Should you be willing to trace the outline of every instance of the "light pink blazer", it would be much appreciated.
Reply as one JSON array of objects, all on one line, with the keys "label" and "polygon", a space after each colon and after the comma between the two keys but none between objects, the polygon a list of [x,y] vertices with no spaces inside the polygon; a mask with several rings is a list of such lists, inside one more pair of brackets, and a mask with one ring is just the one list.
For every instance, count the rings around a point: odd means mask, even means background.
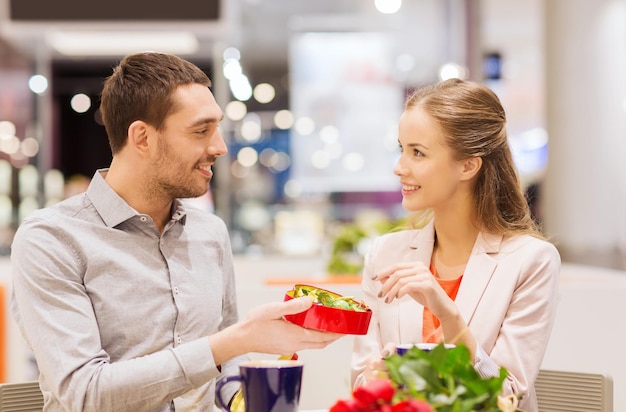
[{"label": "light pink blazer", "polygon": [[[481,365],[504,366],[510,374],[504,384],[503,394],[524,394],[520,408],[528,412],[537,411],[534,383],[547,347],[556,312],[558,286],[561,263],[558,251],[551,243],[526,235],[508,237],[479,233],[466,268],[455,302],[479,345],[490,359],[483,360],[477,359],[476,367],[481,373]],[[432,222],[420,230],[409,230],[387,234],[375,240],[365,260],[362,285],[365,301],[373,311],[368,334],[356,337],[352,359],[352,383],[357,386],[363,382],[361,374],[370,355],[379,355],[385,343],[414,343],[422,341],[423,306],[407,296],[387,304],[377,297],[381,283],[371,280],[372,276],[388,266],[403,262],[422,261],[428,268],[434,245],[434,227]]]}]

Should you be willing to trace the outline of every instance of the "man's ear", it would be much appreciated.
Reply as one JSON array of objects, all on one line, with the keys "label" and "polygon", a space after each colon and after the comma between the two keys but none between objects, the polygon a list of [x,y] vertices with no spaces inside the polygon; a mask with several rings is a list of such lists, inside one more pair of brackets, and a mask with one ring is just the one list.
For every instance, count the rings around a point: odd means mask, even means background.
[{"label": "man's ear", "polygon": [[462,160],[462,168],[461,175],[462,173],[461,180],[470,180],[476,176],[482,166],[482,157],[471,157],[466,159]]},{"label": "man's ear", "polygon": [[132,122],[128,129],[128,143],[130,147],[141,152],[147,152],[148,148],[149,135],[150,129],[148,125],[144,121],[139,120]]}]

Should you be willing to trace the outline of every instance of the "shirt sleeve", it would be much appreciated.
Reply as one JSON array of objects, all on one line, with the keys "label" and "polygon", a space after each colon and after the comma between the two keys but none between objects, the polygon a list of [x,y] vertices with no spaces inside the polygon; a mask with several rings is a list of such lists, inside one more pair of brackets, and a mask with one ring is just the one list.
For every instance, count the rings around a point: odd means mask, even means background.
[{"label": "shirt sleeve", "polygon": [[[536,240],[519,250],[517,276],[512,295],[507,299],[508,305],[502,321],[489,326],[487,320],[487,307],[484,315],[470,324],[478,343],[475,358],[475,368],[482,377],[496,376],[499,372],[499,367],[504,367],[508,373],[503,385],[502,395],[512,394],[522,398],[519,409],[530,410],[534,409],[534,382],[541,366],[555,318],[558,299],[558,286],[561,263],[559,254],[555,247],[547,242]],[[490,298],[494,300],[499,291],[492,288]],[[489,333],[485,333],[488,327],[493,329]],[[485,337],[494,337],[492,341]]]},{"label": "shirt sleeve", "polygon": [[499,376],[500,370],[500,366],[493,361],[480,345],[477,345],[474,360],[474,366],[479,375],[483,378],[488,378],[495,377]]},{"label": "shirt sleeve", "polygon": [[114,362],[102,348],[96,316],[82,278],[85,268],[69,237],[63,231],[43,219],[32,218],[22,223],[14,238],[11,255],[13,275],[11,310],[27,343],[34,352],[41,375],[42,390],[53,394],[68,411],[99,410],[121,411],[158,410],[176,397],[220,375],[212,357],[208,338],[192,340],[176,347],[157,351],[142,357]]}]

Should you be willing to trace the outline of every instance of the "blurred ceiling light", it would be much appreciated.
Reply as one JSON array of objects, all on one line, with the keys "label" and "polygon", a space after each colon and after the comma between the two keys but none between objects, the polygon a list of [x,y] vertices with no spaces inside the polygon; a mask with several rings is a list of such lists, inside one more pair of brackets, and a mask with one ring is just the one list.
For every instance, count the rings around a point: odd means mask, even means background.
[{"label": "blurred ceiling light", "polygon": [[257,163],[258,159],[258,152],[254,148],[250,147],[242,147],[237,154],[237,160],[242,166],[247,167],[252,167]]},{"label": "blurred ceiling light", "polygon": [[259,157],[260,163],[264,166],[269,168],[273,172],[278,173],[287,170],[291,164],[291,158],[287,153],[283,152],[278,152],[271,148],[265,148],[261,153]]},{"label": "blurred ceiling light", "polygon": [[39,144],[36,138],[30,137],[26,137],[21,143],[20,147],[21,151],[24,155],[28,157],[32,157],[36,156],[39,151]]},{"label": "blurred ceiling light", "polygon": [[28,84],[31,91],[37,94],[42,94],[47,90],[48,86],[48,81],[46,77],[42,75],[34,75],[29,78]]},{"label": "blurred ceiling light", "polygon": [[46,198],[51,200],[54,199],[59,200],[63,198],[64,194],[65,179],[63,174],[60,170],[56,169],[52,169],[45,172],[43,179],[43,185],[45,196]]},{"label": "blurred ceiling light", "polygon": [[331,125],[327,125],[327,126],[322,127],[320,131],[320,138],[323,142],[327,143],[331,143],[336,142],[339,138],[339,131],[336,127]]},{"label": "blurred ceiling light", "polygon": [[13,204],[12,200],[9,196],[5,195],[0,195],[0,227],[6,228],[10,227],[13,219]]},{"label": "blurred ceiling light", "polygon": [[313,119],[309,117],[303,116],[296,121],[295,126],[296,131],[301,135],[309,135],[313,133],[315,129],[315,123]]},{"label": "blurred ceiling light", "polygon": [[293,126],[294,120],[293,114],[288,110],[279,110],[274,117],[274,122],[277,128],[285,130],[290,128]]},{"label": "blurred ceiling light", "polygon": [[11,138],[16,135],[15,134],[16,132],[16,128],[15,124],[9,121],[0,121],[0,139],[7,139]]},{"label": "blurred ceiling light", "polygon": [[20,170],[18,174],[19,188],[19,193],[21,197],[33,196],[37,196],[39,190],[38,188],[40,175],[38,169],[33,165],[29,165],[24,167]]},{"label": "blurred ceiling light", "polygon": [[242,75],[242,68],[240,62],[236,59],[226,59],[223,65],[223,74],[226,79],[231,80],[238,76]]},{"label": "blurred ceiling light", "polygon": [[287,153],[281,152],[276,152],[273,156],[272,154],[270,169],[276,172],[281,172],[287,170],[291,164],[291,157]]},{"label": "blurred ceiling light", "polygon": [[229,85],[230,89],[233,96],[237,99],[241,101],[245,101],[249,100],[252,95],[252,88],[246,75],[241,74],[229,80]]},{"label": "blurred ceiling light", "polygon": [[467,69],[464,67],[456,63],[447,63],[442,65],[439,71],[439,76],[442,81],[447,80],[452,78],[465,79],[467,78]]},{"label": "blurred ceiling light", "polygon": [[291,198],[296,198],[301,195],[303,191],[302,189],[302,185],[298,181],[291,179],[286,182],[284,186],[284,194]]},{"label": "blurred ceiling light", "polygon": [[401,8],[402,4],[402,0],[375,0],[374,3],[376,8],[380,13],[387,14],[393,14],[397,12]]},{"label": "blurred ceiling light", "polygon": [[268,167],[272,166],[272,157],[276,152],[274,149],[270,148],[266,148],[261,151],[261,152],[259,156],[259,160],[262,165]]},{"label": "blurred ceiling light", "polygon": [[10,195],[12,188],[12,179],[13,173],[11,165],[8,161],[4,159],[0,159],[0,195]]},{"label": "blurred ceiling light", "polygon": [[266,83],[261,83],[255,86],[253,94],[255,99],[260,103],[269,103],[274,99],[275,95],[275,91],[274,87],[270,84]]},{"label": "blurred ceiling light", "polygon": [[3,152],[7,154],[12,155],[18,152],[20,148],[20,139],[14,136],[8,138],[4,138],[0,140],[0,152]]},{"label": "blurred ceiling light", "polygon": [[223,57],[225,61],[232,59],[236,60],[240,60],[241,56],[239,49],[238,49],[234,47],[229,47],[225,49],[223,53]]},{"label": "blurred ceiling light", "polygon": [[143,31],[139,32],[110,32],[100,31],[96,32],[84,31],[57,31],[47,35],[46,40],[53,49],[62,54],[69,56],[100,56],[123,55],[135,52],[149,51],[153,50],[161,52],[179,54],[192,54],[198,51],[199,44],[198,40],[194,34],[189,32],[171,32],[163,31],[149,32]]},{"label": "blurred ceiling light", "polygon": [[230,119],[234,121],[238,121],[244,118],[247,113],[247,108],[246,104],[240,101],[237,100],[229,102],[226,106],[225,109],[226,116]]},{"label": "blurred ceiling light", "polygon": [[253,143],[259,141],[262,135],[262,130],[260,122],[253,119],[248,119],[249,114],[243,122],[241,126],[241,135],[244,140],[248,142]]},{"label": "blurred ceiling light", "polygon": [[75,112],[80,113],[84,113],[88,111],[91,106],[91,101],[90,97],[83,93],[79,93],[74,95],[71,99],[70,103],[71,107]]},{"label": "blurred ceiling light", "polygon": [[328,153],[322,150],[316,150],[311,156],[311,162],[314,167],[318,169],[324,169],[328,167],[331,161],[330,157]]}]

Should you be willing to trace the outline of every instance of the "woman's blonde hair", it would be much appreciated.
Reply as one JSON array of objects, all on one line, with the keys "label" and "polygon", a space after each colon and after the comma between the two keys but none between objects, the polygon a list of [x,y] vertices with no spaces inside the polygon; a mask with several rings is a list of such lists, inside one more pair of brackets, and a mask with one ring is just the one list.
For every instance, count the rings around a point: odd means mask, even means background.
[{"label": "woman's blonde hair", "polygon": [[[494,92],[485,86],[474,82],[457,79],[451,79],[423,87],[415,91],[406,101],[405,111],[418,107],[434,118],[442,129],[446,144],[451,148],[458,160],[474,157],[482,157],[482,166],[478,174],[473,194],[479,230],[503,235],[526,234],[542,237],[538,227],[532,218],[511,153],[507,136],[505,112],[499,99]],[[418,215],[421,223],[430,216],[426,211]]]}]

